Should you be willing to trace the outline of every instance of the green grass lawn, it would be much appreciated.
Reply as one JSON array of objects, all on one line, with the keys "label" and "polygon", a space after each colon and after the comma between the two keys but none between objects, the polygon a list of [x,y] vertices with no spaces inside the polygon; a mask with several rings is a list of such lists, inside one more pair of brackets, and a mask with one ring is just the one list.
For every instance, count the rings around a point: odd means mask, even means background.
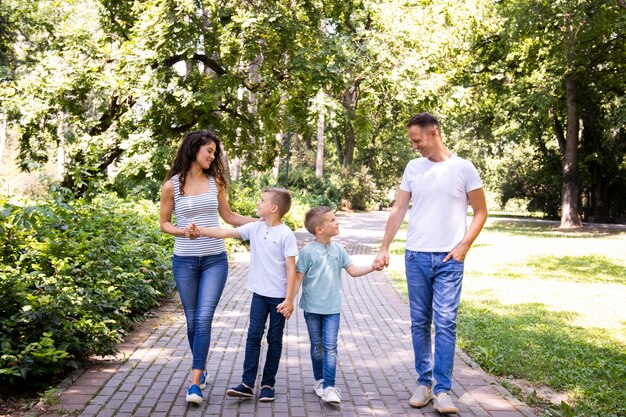
[{"label": "green grass lawn", "polygon": [[[531,403],[542,406],[545,416],[626,416],[626,232],[589,228],[573,231],[561,231],[552,223],[491,218],[467,256],[458,326],[458,345],[487,371],[502,378],[505,385]],[[394,257],[391,275],[400,291],[406,293],[403,271],[403,233],[390,249]],[[539,397],[543,394],[553,401],[564,401],[576,410],[570,413],[567,406],[550,407]]]}]

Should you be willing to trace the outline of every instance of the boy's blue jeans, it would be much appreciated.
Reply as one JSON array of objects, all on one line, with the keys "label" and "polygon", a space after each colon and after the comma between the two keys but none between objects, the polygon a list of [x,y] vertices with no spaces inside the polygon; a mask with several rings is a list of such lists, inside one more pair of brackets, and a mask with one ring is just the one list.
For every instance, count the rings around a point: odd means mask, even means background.
[{"label": "boy's blue jeans", "polygon": [[[433,388],[434,395],[451,390],[456,338],[456,320],[460,298],[464,264],[453,259],[442,262],[449,252],[418,252],[405,250],[405,263],[411,319],[411,328],[415,361],[415,368],[418,374],[417,384],[431,387],[433,383],[433,375],[437,382]],[[435,339],[434,366],[433,365],[431,338],[431,325],[434,321],[435,328]]]},{"label": "boy's blue jeans", "polygon": [[311,347],[310,352],[315,381],[323,379],[323,388],[335,386],[335,382],[337,355],[337,343],[340,318],[340,314],[320,314],[304,312],[307,327],[310,339]]},{"label": "boy's blue jeans", "polygon": [[274,387],[282,350],[282,342],[285,319],[283,315],[277,312],[277,305],[283,302],[285,298],[277,298],[267,297],[253,293],[250,311],[250,321],[247,336],[242,382],[249,387],[254,387],[258,369],[261,347],[261,343],[268,315],[269,317],[269,325],[267,335],[268,348],[262,378],[261,386],[266,386]]},{"label": "boy's blue jeans", "polygon": [[214,314],[223,291],[228,275],[228,260],[226,252],[216,255],[198,257],[194,256],[180,256],[174,255],[172,263],[173,274],[182,303],[187,323],[187,335],[193,358],[192,369],[201,370],[205,369],[211,338],[211,330]]}]

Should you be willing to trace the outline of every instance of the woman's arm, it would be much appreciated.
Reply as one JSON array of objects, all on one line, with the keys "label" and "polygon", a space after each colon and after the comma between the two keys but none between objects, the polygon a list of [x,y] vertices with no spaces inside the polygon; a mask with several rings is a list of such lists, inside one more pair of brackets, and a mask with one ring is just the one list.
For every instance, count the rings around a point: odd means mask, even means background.
[{"label": "woman's arm", "polygon": [[174,208],[174,186],[172,181],[168,180],[162,187],[160,198],[160,227],[163,232],[174,236],[185,237],[185,229],[179,228],[173,225],[171,221]]},{"label": "woman's arm", "polygon": [[258,221],[259,219],[251,217],[244,216],[239,214],[232,211],[229,204],[228,199],[227,193],[223,186],[216,181],[218,204],[218,210],[220,215],[224,221],[233,226],[240,226],[251,222]]}]

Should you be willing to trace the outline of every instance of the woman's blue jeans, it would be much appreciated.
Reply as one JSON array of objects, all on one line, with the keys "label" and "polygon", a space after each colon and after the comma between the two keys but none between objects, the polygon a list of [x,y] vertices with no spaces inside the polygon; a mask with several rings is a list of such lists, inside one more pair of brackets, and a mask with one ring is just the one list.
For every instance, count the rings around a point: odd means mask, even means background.
[{"label": "woman's blue jeans", "polygon": [[180,256],[174,255],[172,264],[174,277],[183,307],[187,325],[187,335],[193,358],[192,369],[201,370],[205,369],[211,338],[211,330],[214,314],[226,283],[228,272],[228,258],[226,252],[217,255],[196,257],[192,256]]},{"label": "woman's blue jeans", "polygon": [[285,319],[283,315],[277,312],[277,306],[284,301],[284,298],[278,298],[268,297],[253,293],[250,311],[250,319],[247,337],[242,382],[249,387],[254,387],[258,369],[261,347],[261,343],[268,315],[269,317],[269,325],[267,335],[268,348],[262,377],[261,386],[267,386],[274,387],[275,383],[275,378],[277,373],[282,352],[282,346],[283,332],[285,324]]},{"label": "woman's blue jeans", "polygon": [[[431,387],[433,383],[433,375],[437,382],[433,388],[434,395],[451,390],[456,338],[456,320],[460,298],[464,263],[452,259],[442,262],[449,252],[418,252],[405,250],[405,264],[409,298],[412,337],[415,360],[415,368],[418,374],[417,384]],[[434,321],[435,337],[434,368],[431,341],[431,325]]]},{"label": "woman's blue jeans", "polygon": [[304,314],[311,344],[310,352],[315,381],[323,379],[323,388],[335,386],[335,381],[337,357],[337,343],[340,320],[340,314],[320,314],[304,312]]}]

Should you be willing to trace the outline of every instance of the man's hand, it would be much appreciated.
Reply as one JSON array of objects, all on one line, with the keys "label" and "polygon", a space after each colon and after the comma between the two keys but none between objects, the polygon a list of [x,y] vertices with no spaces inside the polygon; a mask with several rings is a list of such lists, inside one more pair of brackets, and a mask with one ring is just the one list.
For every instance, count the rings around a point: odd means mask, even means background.
[{"label": "man's hand", "polygon": [[372,265],[372,267],[376,270],[381,270],[389,265],[389,255],[387,249],[380,249]]},{"label": "man's hand", "polygon": [[460,262],[464,262],[465,257],[469,249],[469,245],[465,244],[462,242],[454,248],[448,254],[443,260],[443,262],[447,262],[449,259],[453,259]]}]

